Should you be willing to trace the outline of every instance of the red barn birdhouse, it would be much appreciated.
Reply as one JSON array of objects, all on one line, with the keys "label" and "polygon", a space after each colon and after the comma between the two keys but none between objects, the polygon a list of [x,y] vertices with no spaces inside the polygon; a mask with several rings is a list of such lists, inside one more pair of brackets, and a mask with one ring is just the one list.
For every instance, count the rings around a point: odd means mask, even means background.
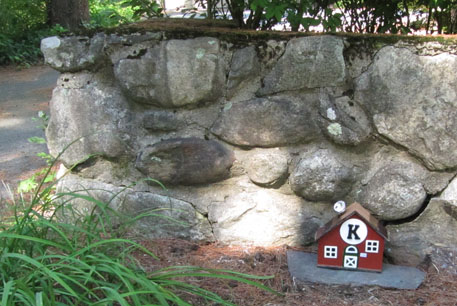
[{"label": "red barn birdhouse", "polygon": [[326,267],[353,270],[364,270],[381,272],[382,270],[384,245],[387,238],[387,232],[383,225],[366,209],[358,203],[353,203],[342,213],[317,230],[315,238],[318,242],[318,256],[317,265],[321,267]]}]

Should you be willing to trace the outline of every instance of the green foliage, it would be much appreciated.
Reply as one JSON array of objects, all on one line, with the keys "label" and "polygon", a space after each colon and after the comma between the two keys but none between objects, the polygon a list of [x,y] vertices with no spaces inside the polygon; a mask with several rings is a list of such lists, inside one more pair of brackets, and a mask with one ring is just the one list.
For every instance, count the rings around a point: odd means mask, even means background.
[{"label": "green foliage", "polygon": [[34,136],[29,138],[28,137],[28,141],[32,143],[41,144],[45,144],[46,142],[46,140],[45,139],[41,137]]},{"label": "green foliage", "polygon": [[[216,270],[187,266],[170,267],[148,272],[139,264],[134,255],[148,256],[153,259],[159,260],[154,254],[132,240],[121,238],[127,227],[140,218],[147,217],[161,217],[158,211],[150,211],[133,218],[129,218],[111,208],[110,204],[119,194],[113,194],[106,204],[90,196],[91,190],[82,190],[77,193],[53,193],[56,181],[45,184],[46,180],[42,180],[35,189],[30,201],[21,200],[13,205],[14,211],[11,217],[0,219],[0,300],[2,306],[17,305],[191,305],[183,299],[183,293],[199,296],[208,301],[223,305],[233,305],[214,293],[187,282],[185,278],[217,278],[246,283],[270,292],[277,293],[256,281],[272,277],[260,277],[224,270]],[[81,213],[73,207],[73,202],[82,200],[92,206],[87,213]],[[62,221],[64,215],[71,217],[72,223],[67,223]],[[47,178],[51,172],[52,164],[43,175]]]},{"label": "green foliage", "polygon": [[125,7],[123,4],[125,0],[90,0],[90,10],[91,20],[88,26],[95,27],[112,27],[117,26],[121,24],[133,21],[133,11],[131,7]]},{"label": "green foliage", "polygon": [[37,188],[38,187],[38,183],[36,180],[36,175],[31,176],[31,177],[21,181],[18,185],[18,193],[26,193],[31,192]]},{"label": "green foliage", "polygon": [[35,31],[42,28],[46,23],[46,8],[44,0],[0,0],[0,33],[12,37],[24,35],[26,32]]},{"label": "green foliage", "polygon": [[36,63],[43,57],[40,48],[40,43],[43,38],[64,33],[66,30],[59,26],[55,26],[52,28],[47,28],[32,30],[22,33],[22,35],[16,36],[10,34],[0,33],[0,65],[13,64],[20,64],[28,66],[28,65]]},{"label": "green foliage", "polygon": [[125,0],[122,5],[124,7],[130,7],[133,11],[133,19],[138,20],[143,17],[151,18],[154,17],[163,17],[163,8],[158,4],[156,0]]},{"label": "green foliage", "polygon": [[32,118],[33,121],[37,121],[41,124],[38,126],[37,127],[39,128],[43,130],[43,132],[46,128],[48,124],[50,117],[43,111],[38,111],[37,116]]},{"label": "green foliage", "polygon": [[35,63],[40,56],[39,43],[40,39],[48,35],[44,29],[46,22],[46,8],[44,0],[0,0],[0,65],[12,63],[19,64],[19,63],[28,64]]},{"label": "green foliage", "polygon": [[388,33],[405,33],[409,31],[402,21],[402,17],[407,15],[408,8],[405,4],[405,0],[392,0],[387,2],[383,2],[374,0],[341,0],[336,3],[338,7],[350,18],[344,21],[343,30],[349,32]]},{"label": "green foliage", "polygon": [[[312,26],[322,26],[324,31],[330,32],[337,31],[367,33],[399,33],[404,34],[409,33],[411,28],[416,27],[422,23],[410,23],[408,15],[415,10],[422,9],[429,12],[430,18],[425,27],[430,28],[435,20],[439,33],[443,32],[452,33],[457,32],[457,0],[418,0],[414,1],[396,0],[385,1],[371,0],[331,0],[327,1],[305,0],[215,0],[196,0],[205,7],[224,7],[225,2],[228,6],[231,18],[235,20],[240,27],[255,29],[269,29],[276,25],[288,22],[293,31],[302,30],[309,31]],[[220,18],[220,9],[206,10],[214,14],[208,18]]]}]

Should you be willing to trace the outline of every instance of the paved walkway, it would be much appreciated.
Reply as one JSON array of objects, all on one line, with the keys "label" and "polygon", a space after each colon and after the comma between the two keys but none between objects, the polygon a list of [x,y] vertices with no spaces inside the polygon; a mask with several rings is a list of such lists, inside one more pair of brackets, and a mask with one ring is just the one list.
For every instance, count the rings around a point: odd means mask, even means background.
[{"label": "paved walkway", "polygon": [[11,189],[15,189],[19,181],[30,176],[39,169],[46,166],[45,161],[35,155],[40,152],[47,152],[46,145],[29,143],[27,139],[34,136],[44,137],[44,131],[38,127],[41,122],[31,120],[37,116],[38,111],[44,111],[49,115],[49,101],[59,73],[46,66],[36,66],[28,69],[17,70],[13,67],[0,67],[0,197],[8,197],[4,184],[9,185]]}]

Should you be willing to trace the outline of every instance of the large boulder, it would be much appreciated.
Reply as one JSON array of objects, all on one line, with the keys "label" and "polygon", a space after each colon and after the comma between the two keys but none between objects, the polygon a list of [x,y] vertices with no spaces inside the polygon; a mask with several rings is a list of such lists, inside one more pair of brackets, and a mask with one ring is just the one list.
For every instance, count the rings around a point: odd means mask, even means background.
[{"label": "large boulder", "polygon": [[342,199],[351,189],[356,179],[356,174],[351,164],[343,160],[334,152],[328,149],[320,149],[318,150],[311,150],[303,154],[290,175],[289,181],[292,189],[295,193],[310,201],[333,201]]},{"label": "large boulder", "polygon": [[270,189],[264,190],[257,188],[249,188],[249,192],[243,192],[228,197],[222,202],[214,202],[210,205],[208,218],[213,224],[213,229],[216,239],[223,242],[237,244],[249,244],[266,246],[271,245],[300,245],[313,243],[315,231],[329,219],[331,211],[327,205],[318,203],[308,203],[295,196],[281,194]]},{"label": "large boulder", "polygon": [[41,50],[45,58],[45,62],[55,69],[61,72],[75,72],[94,68],[103,64],[105,55],[103,49],[105,46],[106,35],[102,33],[99,33],[90,38],[82,36],[59,37],[55,36],[46,38],[41,41]]},{"label": "large boulder", "polygon": [[[146,192],[137,191],[130,188],[121,188],[114,185],[103,183],[97,180],[86,179],[70,174],[60,180],[58,184],[58,192],[72,193],[77,195],[88,196],[109,206],[127,219],[111,216],[116,223],[130,221],[142,214],[150,213],[152,215],[140,218],[134,223],[129,224],[128,230],[132,234],[137,234],[144,238],[177,238],[196,240],[213,241],[214,237],[212,233],[211,225],[201,212],[197,211],[191,203],[173,198],[169,196]],[[69,195],[63,198],[71,208],[63,210],[58,216],[67,222],[72,222],[76,215],[86,215],[91,213],[97,202]]]},{"label": "large boulder", "polygon": [[128,144],[129,138],[128,133],[132,118],[128,103],[118,88],[99,74],[94,75],[87,73],[79,73],[75,74],[62,74],[57,82],[57,86],[54,90],[50,106],[51,117],[46,132],[50,154],[56,156],[61,152],[66,151],[60,158],[67,167],[79,162],[93,154],[111,158],[116,158],[129,154]]},{"label": "large boulder", "polygon": [[355,200],[361,203],[380,219],[385,220],[393,220],[404,219],[412,216],[420,210],[426,199],[428,192],[437,188],[444,188],[446,181],[440,182],[436,182],[431,178],[435,175],[429,172],[425,167],[410,158],[407,154],[388,148],[384,148],[375,154],[367,171],[362,179],[360,188],[357,188],[357,195]]},{"label": "large boulder", "polygon": [[441,258],[439,249],[453,249],[452,253],[446,252],[448,258],[454,256],[454,266],[456,255],[452,255],[457,251],[457,234],[457,206],[442,199],[432,199],[426,208],[417,219],[411,222],[398,225],[387,225],[389,239],[385,251],[388,256],[397,264],[407,264],[411,265],[418,264],[424,260],[429,256],[434,261],[441,265],[445,258]]},{"label": "large boulder", "polygon": [[209,37],[200,37],[195,39],[181,40],[172,40],[160,42],[134,57],[128,57],[120,60],[115,64],[114,71],[120,85],[127,95],[137,102],[156,105],[168,108],[173,108],[185,106],[195,106],[204,102],[213,102],[223,95],[223,88],[225,84],[225,70],[223,62],[223,55],[220,49],[220,43],[218,39]]},{"label": "large boulder", "polygon": [[344,48],[342,39],[334,36],[324,35],[291,39],[288,43],[285,52],[271,71],[263,80],[263,86],[258,92],[259,95],[267,95],[280,92],[297,90],[310,88],[329,87],[337,86],[343,84],[345,79],[345,63],[343,53]]},{"label": "large boulder", "polygon": [[396,162],[385,166],[377,171],[375,175],[368,181],[366,186],[363,187],[359,197],[359,201],[374,214],[379,218],[383,220],[390,220],[403,219],[413,215],[420,210],[426,198],[427,194],[421,181],[416,175],[416,171],[421,171],[413,164],[400,163]]},{"label": "large boulder", "polygon": [[176,138],[159,142],[145,148],[140,152],[136,161],[136,167],[145,175],[150,178],[158,180],[164,183],[190,185],[201,184],[219,181],[229,176],[229,171],[234,161],[234,156],[233,152],[217,141],[211,140],[205,140],[197,138]]},{"label": "large boulder", "polygon": [[221,113],[219,117],[211,128],[211,132],[225,141],[235,145],[253,147],[273,147],[304,142],[308,142],[316,138],[319,134],[319,130],[313,118],[314,114],[313,109],[316,97],[312,95],[304,96],[302,101],[294,101],[286,97],[264,98],[258,98],[246,101],[228,104]]},{"label": "large boulder", "polygon": [[434,56],[420,56],[405,48],[398,48],[390,46],[383,48],[377,53],[373,63],[366,72],[355,81],[355,99],[365,107],[372,117],[375,127],[380,134],[400,145],[407,148],[409,152],[423,160],[426,166],[433,170],[442,170],[457,167],[457,89],[456,85],[457,56],[446,53]]}]

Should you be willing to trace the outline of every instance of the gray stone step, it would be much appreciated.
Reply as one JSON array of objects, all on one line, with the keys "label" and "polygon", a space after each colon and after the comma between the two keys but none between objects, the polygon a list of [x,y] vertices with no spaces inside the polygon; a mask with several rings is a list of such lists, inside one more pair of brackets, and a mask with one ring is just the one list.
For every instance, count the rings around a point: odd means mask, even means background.
[{"label": "gray stone step", "polygon": [[379,286],[388,288],[405,289],[417,289],[424,280],[425,273],[416,268],[396,265],[384,264],[382,273],[373,272],[355,271],[340,270],[317,267],[317,254],[313,253],[307,253],[289,250],[287,253],[289,271],[292,277],[300,281],[307,282],[329,284],[353,285],[358,286]]}]

